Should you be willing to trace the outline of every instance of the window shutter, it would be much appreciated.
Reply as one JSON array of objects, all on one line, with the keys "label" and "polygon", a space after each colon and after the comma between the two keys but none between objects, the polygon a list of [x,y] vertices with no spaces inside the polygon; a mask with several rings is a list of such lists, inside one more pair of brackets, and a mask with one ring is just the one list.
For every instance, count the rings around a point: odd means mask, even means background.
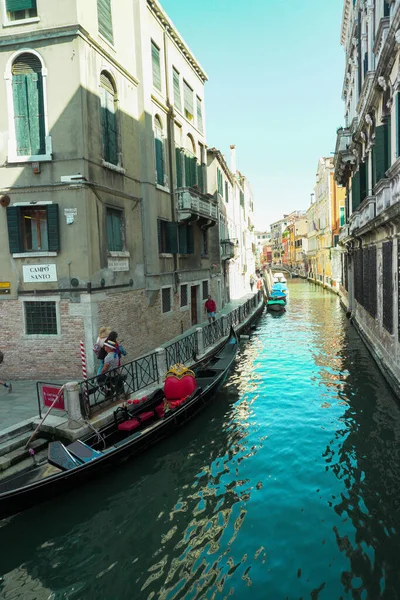
[{"label": "window shutter", "polygon": [[182,224],[180,225],[179,226],[179,253],[182,254],[187,254],[187,226],[186,224]]},{"label": "window shutter", "polygon": [[202,102],[200,98],[198,96],[197,99],[197,122],[199,131],[203,133],[203,125],[202,106]]},{"label": "window shutter", "polygon": [[185,183],[187,187],[192,187],[196,182],[196,158],[189,154],[185,154]]},{"label": "window shutter", "polygon": [[227,204],[229,201],[229,191],[228,182],[225,182],[225,200]]},{"label": "window shutter", "polygon": [[159,253],[161,253],[163,252],[162,241],[162,236],[161,227],[162,227],[160,219],[157,219],[157,227],[158,243]]},{"label": "window shutter", "polygon": [[173,70],[173,78],[174,100],[174,104],[177,109],[181,112],[182,112],[182,103],[181,99],[180,82],[180,77],[178,72],[174,69]]},{"label": "window shutter", "polygon": [[183,176],[182,169],[182,154],[180,148],[177,147],[175,151],[176,155],[176,164],[177,184],[176,182],[177,188],[181,188],[183,183],[182,176]]},{"label": "window shutter", "polygon": [[386,151],[385,144],[385,136],[384,125],[376,127],[375,136],[375,167],[376,169],[375,180],[377,184],[385,175],[385,155]]},{"label": "window shutter", "polygon": [[178,224],[175,222],[166,222],[166,252],[174,254],[178,254]]},{"label": "window shutter", "polygon": [[48,238],[48,248],[50,252],[59,252],[60,250],[59,218],[59,208],[58,204],[52,204],[50,205],[46,205],[47,218]]},{"label": "window shutter", "polygon": [[190,254],[194,254],[194,232],[193,225],[189,224],[187,226],[187,253]]},{"label": "window shutter", "polygon": [[152,51],[152,64],[153,82],[153,86],[157,88],[160,92],[162,88],[161,85],[161,74],[160,55],[160,51],[158,47],[152,41],[151,45]]},{"label": "window shutter", "polygon": [[117,133],[116,126],[115,103],[115,98],[113,93],[112,95],[106,91],[105,97],[106,103],[106,134],[108,143],[107,150],[108,150],[107,155],[104,159],[112,164],[116,165],[118,164],[117,147]]},{"label": "window shutter", "polygon": [[352,178],[352,211],[354,212],[357,208],[359,205],[361,201],[360,196],[360,172],[358,171]]},{"label": "window shutter", "polygon": [[193,105],[194,104],[193,97],[193,91],[191,87],[184,81],[184,104],[185,112],[188,114],[185,116],[193,117],[194,112]]},{"label": "window shutter", "polygon": [[36,0],[6,0],[6,8],[7,12],[14,12],[22,10],[25,10],[36,9]]},{"label": "window shutter", "polygon": [[21,225],[20,208],[15,206],[11,206],[6,208],[8,229],[9,243],[9,249],[11,254],[16,253],[23,252],[24,249],[23,246],[21,230]]},{"label": "window shutter", "polygon": [[97,0],[98,16],[98,29],[100,34],[108,41],[112,44],[114,43],[113,36],[112,17],[111,4],[111,0]]},{"label": "window shutter", "polygon": [[203,193],[203,166],[200,164],[198,164],[197,167],[197,183],[199,188]]},{"label": "window shutter", "polygon": [[362,202],[365,198],[367,194],[366,177],[367,179],[367,164],[365,163],[360,163],[359,167],[360,179],[360,202]]},{"label": "window shutter", "polygon": [[397,92],[396,97],[396,157],[397,159],[400,155],[400,92]]},{"label": "window shutter", "polygon": [[17,151],[18,156],[27,156],[31,155],[28,110],[28,101],[26,85],[26,75],[13,75],[12,81],[13,93],[14,120]]},{"label": "window shutter", "polygon": [[157,184],[164,185],[164,169],[163,142],[160,138],[155,138],[155,146],[156,162]]},{"label": "window shutter", "polygon": [[40,73],[32,73],[26,75],[27,94],[28,102],[30,138],[31,154],[34,155],[41,155],[45,154],[45,141],[44,118],[44,111],[43,90],[42,77]]},{"label": "window shutter", "polygon": [[391,115],[389,115],[386,122],[385,126],[386,138],[386,145],[385,166],[385,171],[386,171],[390,168],[391,164]]}]

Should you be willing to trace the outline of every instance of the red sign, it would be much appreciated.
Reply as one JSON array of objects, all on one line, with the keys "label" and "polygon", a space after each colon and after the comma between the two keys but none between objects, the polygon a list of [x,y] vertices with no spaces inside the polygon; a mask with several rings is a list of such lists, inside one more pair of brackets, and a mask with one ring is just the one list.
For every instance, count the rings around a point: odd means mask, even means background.
[{"label": "red sign", "polygon": [[[42,384],[42,392],[43,402],[45,406],[50,407],[54,401],[58,393],[62,386],[59,386]],[[57,401],[54,405],[53,408],[61,410],[65,410],[64,393],[62,392],[59,397]]]}]

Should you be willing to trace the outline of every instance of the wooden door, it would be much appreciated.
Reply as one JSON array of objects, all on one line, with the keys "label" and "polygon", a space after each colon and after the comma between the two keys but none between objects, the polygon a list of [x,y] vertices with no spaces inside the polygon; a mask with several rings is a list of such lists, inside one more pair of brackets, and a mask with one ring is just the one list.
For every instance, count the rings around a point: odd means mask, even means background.
[{"label": "wooden door", "polygon": [[191,286],[191,322],[192,326],[196,325],[198,322],[198,318],[197,297],[197,293],[199,286]]}]

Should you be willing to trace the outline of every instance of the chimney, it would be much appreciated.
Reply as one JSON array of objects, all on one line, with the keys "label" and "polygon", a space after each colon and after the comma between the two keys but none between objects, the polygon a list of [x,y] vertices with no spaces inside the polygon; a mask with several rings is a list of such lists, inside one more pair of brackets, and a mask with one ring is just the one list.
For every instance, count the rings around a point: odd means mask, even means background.
[{"label": "chimney", "polygon": [[230,160],[231,164],[230,167],[233,174],[236,174],[237,167],[236,166],[236,147],[235,145],[231,145],[230,148]]}]

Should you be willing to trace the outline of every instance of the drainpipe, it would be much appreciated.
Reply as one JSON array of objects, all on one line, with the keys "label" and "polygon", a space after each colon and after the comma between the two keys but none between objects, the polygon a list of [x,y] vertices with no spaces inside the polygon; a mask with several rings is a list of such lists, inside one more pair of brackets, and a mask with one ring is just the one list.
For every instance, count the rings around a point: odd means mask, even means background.
[{"label": "drainpipe", "polygon": [[[175,185],[175,181],[173,165],[173,155],[175,147],[174,140],[174,110],[170,100],[169,70],[168,69],[167,41],[167,32],[165,29],[163,34],[164,56],[164,64],[166,87],[166,104],[168,109],[167,118],[168,161],[171,203],[171,210],[172,220],[176,222],[176,202],[175,198],[176,194]],[[174,279],[173,284],[176,293],[178,290],[179,281],[178,266],[178,255],[173,253],[173,263]]]}]

